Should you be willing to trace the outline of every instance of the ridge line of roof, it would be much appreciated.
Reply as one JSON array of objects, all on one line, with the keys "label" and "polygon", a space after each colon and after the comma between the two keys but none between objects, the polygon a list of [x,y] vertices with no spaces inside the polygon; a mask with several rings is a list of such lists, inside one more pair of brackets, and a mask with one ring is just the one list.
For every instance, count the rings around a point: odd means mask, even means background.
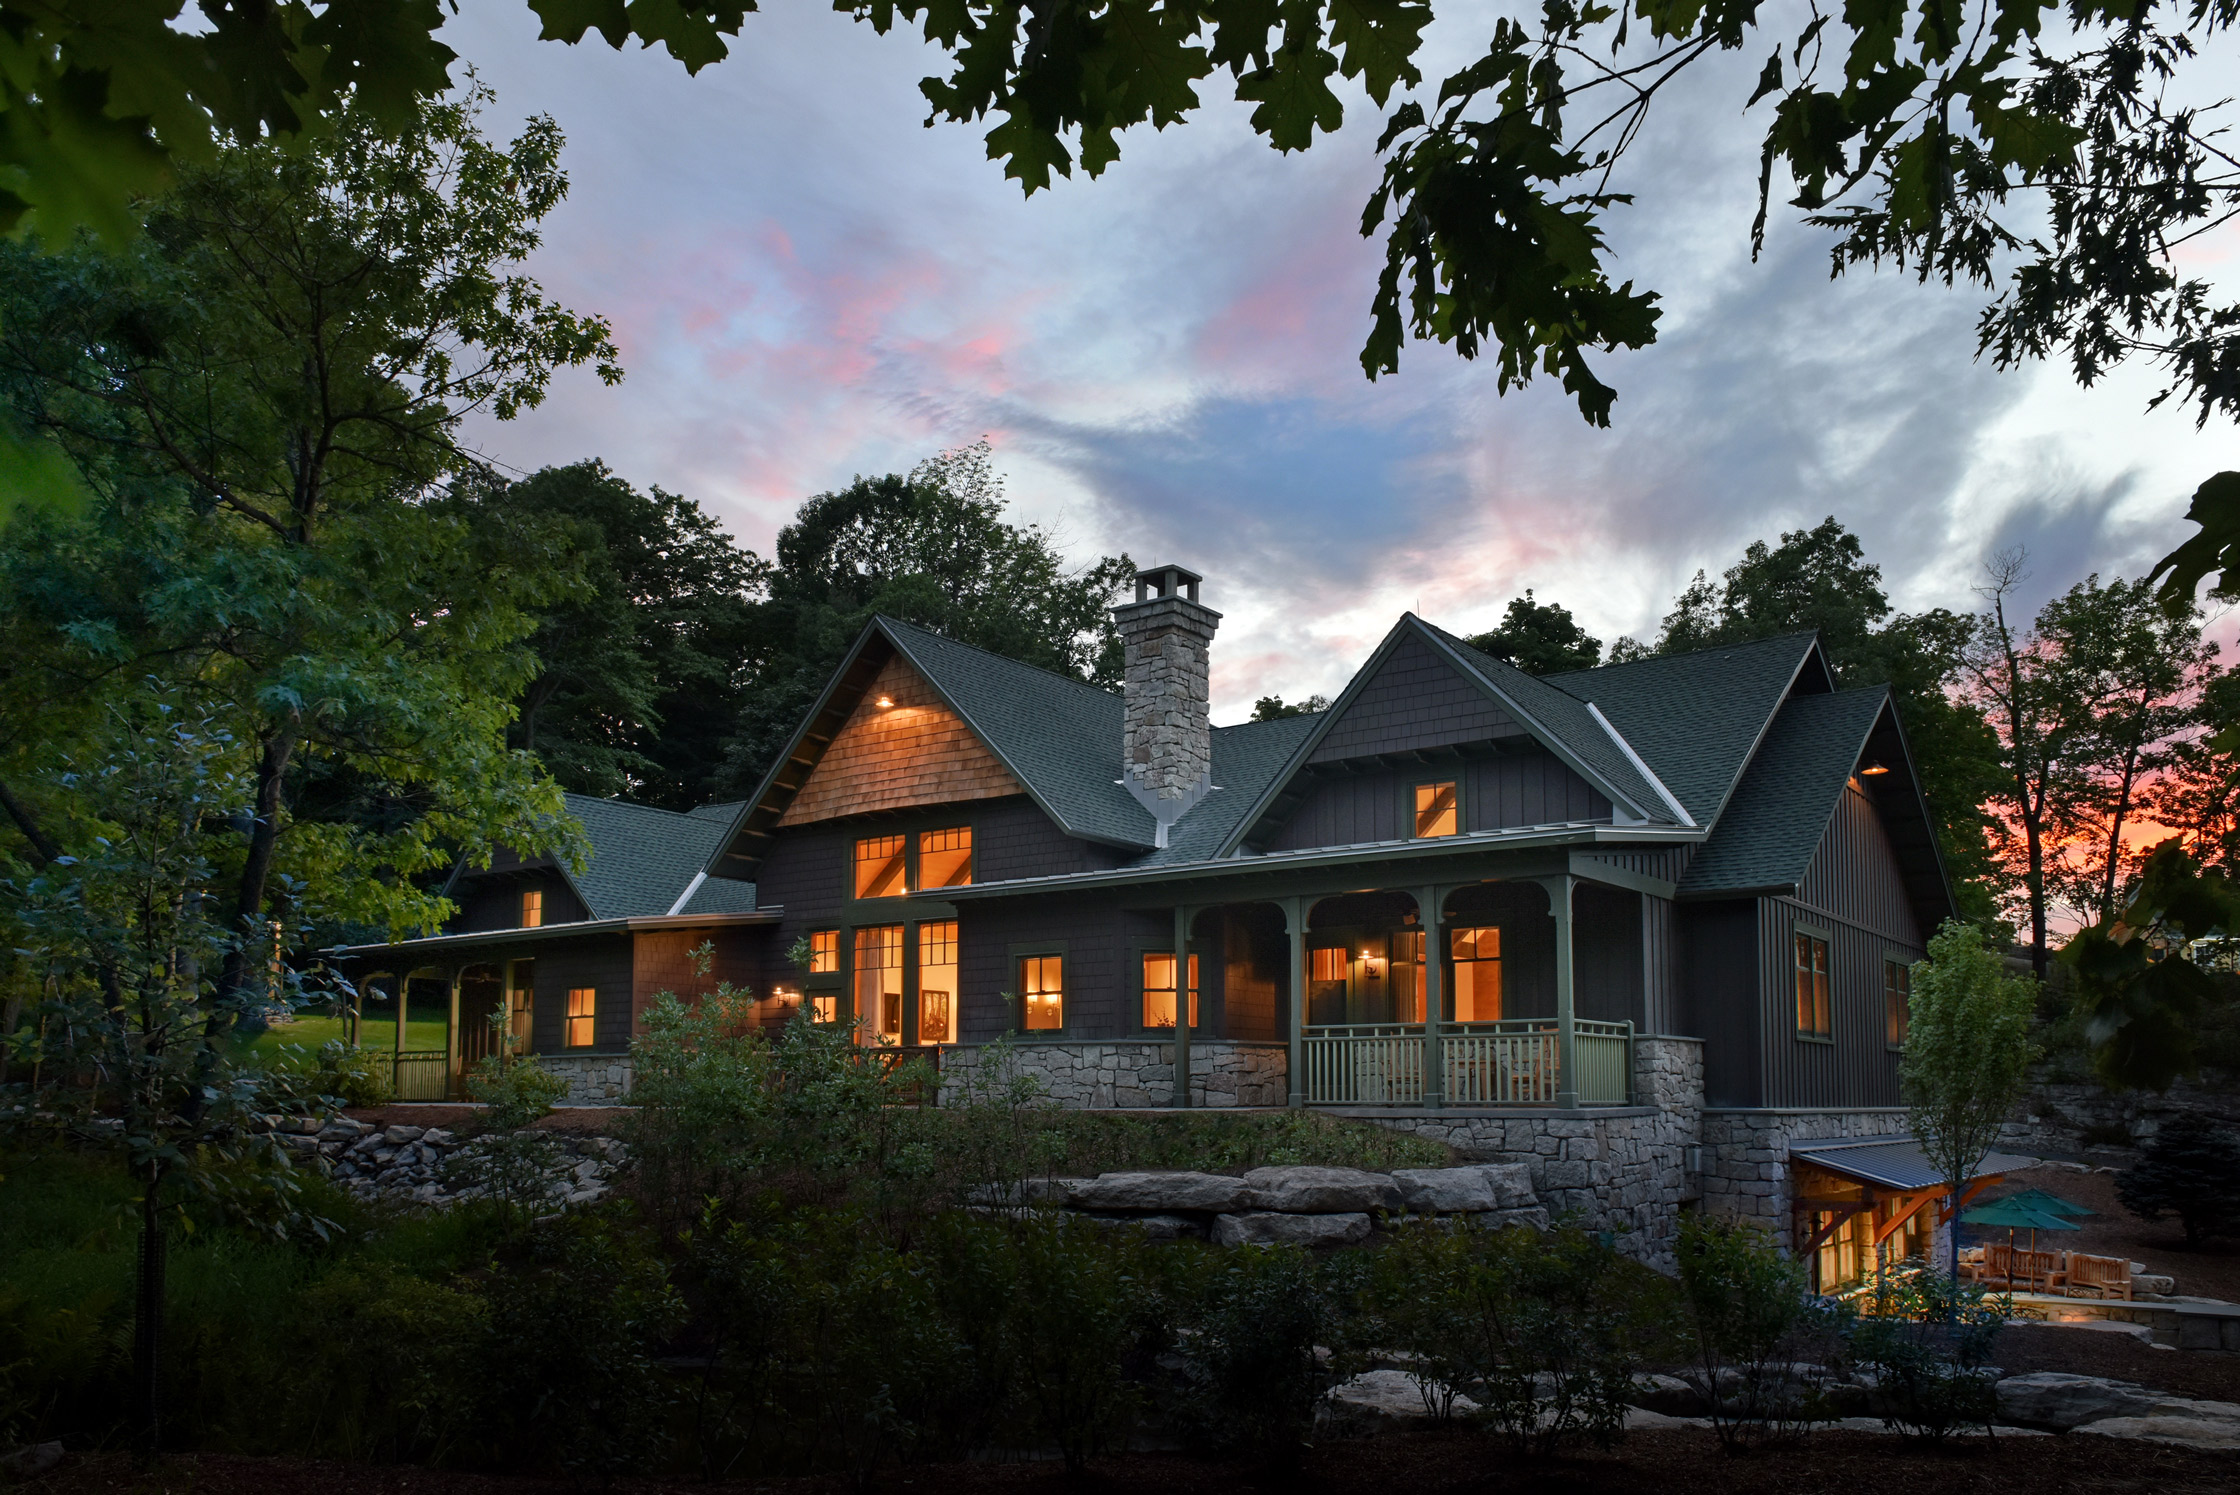
[{"label": "ridge line of roof", "polygon": [[[1819,629],[1803,629],[1784,632],[1747,640],[1708,645],[1675,653],[1650,655],[1619,662],[1612,662],[1535,677],[1551,684],[1586,676],[1688,659],[1701,655],[1738,649],[1753,648],[1806,637],[1818,638]],[[1575,694],[1570,689],[1559,685],[1568,694]]]}]

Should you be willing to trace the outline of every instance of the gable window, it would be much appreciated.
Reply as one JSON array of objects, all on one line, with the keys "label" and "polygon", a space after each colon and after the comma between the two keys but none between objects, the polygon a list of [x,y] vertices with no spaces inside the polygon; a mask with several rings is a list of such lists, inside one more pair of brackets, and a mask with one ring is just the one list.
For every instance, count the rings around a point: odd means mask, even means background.
[{"label": "gable window", "polygon": [[1418,838],[1442,837],[1456,835],[1459,829],[1458,800],[1458,786],[1456,780],[1417,784],[1414,788],[1414,836]]},{"label": "gable window", "polygon": [[541,889],[525,889],[520,894],[520,928],[535,928],[543,926],[544,894]]},{"label": "gable window", "polygon": [[1024,1009],[1023,1027],[1028,1031],[1059,1030],[1063,1025],[1063,957],[1055,954],[1026,956],[1019,959],[1019,977]]},{"label": "gable window", "polygon": [[855,1009],[859,1041],[868,1044],[901,1042],[903,983],[903,925],[857,928],[854,938]]},{"label": "gable window", "polygon": [[[1176,958],[1171,952],[1147,952],[1142,956],[1143,1024],[1146,1029],[1173,1029],[1176,1025]],[[1188,1008],[1190,1025],[1194,1028],[1199,1024],[1199,956],[1191,953],[1187,962],[1189,989]]]},{"label": "gable window", "polygon": [[810,951],[809,974],[836,974],[838,970],[838,947],[840,935],[838,930],[812,930],[809,935]]},{"label": "gable window", "polygon": [[1499,1021],[1502,1016],[1503,994],[1501,955],[1501,929],[1496,926],[1456,928],[1450,931],[1450,948],[1453,960],[1453,1020],[1461,1023]]},{"label": "gable window", "polygon": [[1892,958],[1885,961],[1885,1004],[1886,1044],[1893,1049],[1902,1048],[1907,1038],[1910,1026],[1910,966],[1901,960]]},{"label": "gable window", "polygon": [[565,1025],[565,1043],[567,1047],[580,1048],[593,1046],[596,1011],[596,989],[587,987],[570,989],[567,994],[567,1007]]},{"label": "gable window", "polygon": [[918,1041],[922,1044],[939,1044],[957,1041],[955,1028],[958,961],[956,920],[930,921],[918,926],[918,966],[919,1006]]},{"label": "gable window", "polygon": [[906,861],[907,837],[897,836],[861,838],[854,843],[854,898],[867,899],[900,896],[906,892]]},{"label": "gable window", "polygon": [[932,889],[969,886],[972,881],[972,833],[967,826],[918,833],[918,872],[915,888]]},{"label": "gable window", "polygon": [[1826,934],[1801,928],[1793,933],[1796,1028],[1798,1036],[1825,1039],[1833,1037],[1830,996],[1830,945]]}]

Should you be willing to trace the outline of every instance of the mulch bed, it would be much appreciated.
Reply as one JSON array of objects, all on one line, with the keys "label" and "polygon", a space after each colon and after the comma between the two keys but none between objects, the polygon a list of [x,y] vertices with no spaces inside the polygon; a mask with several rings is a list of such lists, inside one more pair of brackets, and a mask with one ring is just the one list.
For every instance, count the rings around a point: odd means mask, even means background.
[{"label": "mulch bed", "polygon": [[[2151,1224],[2125,1210],[2115,1192],[2115,1174],[2048,1166],[2011,1173],[2001,1185],[1986,1189],[1979,1198],[1986,1201],[2037,1187],[2095,1211],[2094,1216],[2078,1218],[2081,1230],[2040,1235],[2039,1246],[2122,1257],[2144,1264],[2153,1273],[2173,1276],[2177,1294],[2240,1301],[2240,1241],[2213,1241],[2199,1251],[2187,1248],[2176,1220],[2169,1218]],[[1968,1227],[1963,1232],[1964,1243],[2006,1242],[2007,1231]]]},{"label": "mulch bed", "polygon": [[[1175,1455],[1132,1455],[1099,1463],[1085,1480],[1069,1482],[1056,1464],[962,1464],[889,1468],[873,1485],[887,1495],[1032,1495],[1085,1490],[1104,1495],[1233,1495],[1239,1491],[1380,1495],[1461,1495],[1465,1492],[1530,1492],[1542,1495],[1848,1495],[1877,1487],[1934,1491],[1941,1495],[2083,1495],[2087,1492],[2136,1492],[2140,1495],[2228,1495],[2235,1485],[2231,1456],[2084,1436],[1955,1440],[1942,1448],[1911,1445],[1895,1437],[1861,1433],[1821,1433],[1800,1446],[1728,1458],[1707,1430],[1682,1429],[1636,1434],[1617,1449],[1546,1461],[1515,1461],[1501,1444],[1466,1432],[1426,1433],[1324,1445],[1294,1473]],[[599,1487],[627,1495],[674,1495],[713,1489],[786,1495],[839,1495],[850,1487],[842,1477],[745,1481],[719,1486],[688,1482],[626,1480],[604,1485],[513,1476],[217,1455],[181,1457],[145,1471],[126,1455],[70,1457],[58,1470],[18,1487],[44,1495],[336,1495],[563,1495]]]}]

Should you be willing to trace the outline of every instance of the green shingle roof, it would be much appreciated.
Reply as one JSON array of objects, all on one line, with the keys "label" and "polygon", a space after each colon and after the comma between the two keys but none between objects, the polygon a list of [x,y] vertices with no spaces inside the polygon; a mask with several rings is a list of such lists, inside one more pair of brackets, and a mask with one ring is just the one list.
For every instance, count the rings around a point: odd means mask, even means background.
[{"label": "green shingle roof", "polygon": [[[568,811],[582,824],[591,850],[585,870],[571,879],[593,919],[665,916],[714,853],[737,807],[706,807],[687,814],[621,801],[569,793],[564,796]],[[754,906],[754,884],[710,877],[697,891],[686,913],[750,912]]]},{"label": "green shingle roof", "polygon": [[1889,696],[1886,686],[1859,690],[1793,696],[1782,704],[1735,792],[1682,879],[1678,891],[1682,897],[1789,887],[1801,882]]}]

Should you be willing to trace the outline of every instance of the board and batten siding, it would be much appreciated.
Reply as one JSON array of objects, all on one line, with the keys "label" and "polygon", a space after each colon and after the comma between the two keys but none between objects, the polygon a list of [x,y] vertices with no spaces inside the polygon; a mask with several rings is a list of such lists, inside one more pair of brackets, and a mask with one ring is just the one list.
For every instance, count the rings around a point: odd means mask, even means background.
[{"label": "board and batten siding", "polygon": [[590,915],[558,870],[548,868],[507,874],[470,873],[455,894],[461,910],[445,925],[445,933],[483,933],[521,927],[521,893],[532,888],[544,892],[542,923],[546,926],[584,921]]},{"label": "board and batten siding", "polygon": [[1405,636],[1325,733],[1308,760],[1312,763],[1329,763],[1381,754],[1527,735],[1521,727],[1486,694],[1420,638]]},{"label": "board and batten siding", "polygon": [[1758,911],[1761,900],[1743,899],[1684,903],[1677,908],[1682,978],[1679,1031],[1704,1040],[1705,1104],[1716,1107],[1764,1106],[1763,1009]]},{"label": "board and batten siding", "polygon": [[[631,936],[621,931],[541,941],[535,950],[532,1048],[536,1053],[560,1055],[585,1052],[618,1053],[626,1051],[633,1035],[635,962]],[[570,988],[590,987],[596,990],[593,1045],[588,1049],[566,1048],[564,1024]]]},{"label": "board and batten siding", "polygon": [[1537,749],[1477,757],[1404,771],[1385,770],[1333,775],[1317,780],[1270,845],[1269,850],[1295,850],[1407,839],[1413,832],[1413,791],[1418,783],[1454,777],[1460,784],[1463,829],[1474,831],[1611,819],[1611,803],[1553,755]]},{"label": "board and batten siding", "polygon": [[960,1041],[980,1044],[1017,1031],[1018,956],[1046,951],[1064,956],[1065,1027],[1060,1033],[1019,1033],[1021,1040],[1114,1038],[1137,1035],[1141,1025],[1133,1010],[1136,986],[1127,967],[1132,953],[1150,943],[1171,943],[1172,923],[1157,915],[1124,910],[1095,895],[1054,895],[1044,898],[966,904],[959,911]]}]

